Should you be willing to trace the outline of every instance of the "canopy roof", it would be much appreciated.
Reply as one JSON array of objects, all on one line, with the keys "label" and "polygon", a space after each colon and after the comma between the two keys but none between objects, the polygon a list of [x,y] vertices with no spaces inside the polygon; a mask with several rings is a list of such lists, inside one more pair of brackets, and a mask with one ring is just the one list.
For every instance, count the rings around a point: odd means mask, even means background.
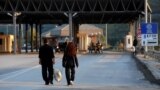
[{"label": "canopy roof", "polygon": [[62,25],[60,26],[59,26],[55,28],[49,30],[43,33],[42,32],[42,37],[54,37],[62,35],[61,34],[62,27],[63,28],[67,25]]},{"label": "canopy roof", "polygon": [[0,23],[12,23],[12,17],[6,14],[11,14],[14,12],[19,12],[22,14],[18,16],[17,17],[17,22],[20,23],[54,23],[59,24],[68,23],[68,19],[67,14],[72,12],[73,16],[73,20],[78,23],[127,23],[133,20],[136,20],[139,16],[144,10],[144,4],[145,0],[0,0]]},{"label": "canopy roof", "polygon": [[[42,37],[49,37],[64,36],[69,36],[69,25],[63,25],[61,26],[56,27],[58,28],[54,28],[46,32],[42,33]],[[79,34],[86,34],[90,35],[95,34],[100,34],[98,33],[102,34],[103,32],[103,30],[102,29],[90,24],[81,24],[79,28]]]}]

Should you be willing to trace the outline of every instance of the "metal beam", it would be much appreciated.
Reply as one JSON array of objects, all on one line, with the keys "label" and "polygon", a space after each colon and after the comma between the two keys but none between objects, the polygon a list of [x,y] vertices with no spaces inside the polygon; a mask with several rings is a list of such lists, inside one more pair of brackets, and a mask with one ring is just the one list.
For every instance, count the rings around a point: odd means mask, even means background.
[{"label": "metal beam", "polygon": [[[22,17],[18,19],[18,21],[20,24],[23,20],[23,22],[27,22],[29,18],[34,17],[32,22],[35,23],[35,21],[45,21],[58,23],[60,23],[56,21],[59,19],[63,20],[62,21],[61,23],[66,23],[67,18],[65,17],[63,13],[68,13],[72,12],[72,14],[75,13],[77,13],[76,17],[78,19],[83,18],[84,22],[86,19],[90,20],[89,22],[95,21],[99,21],[97,22],[93,22],[96,23],[107,21],[108,20],[102,20],[103,18],[98,15],[103,16],[105,13],[105,17],[110,17],[110,16],[107,15],[113,14],[111,16],[111,18],[113,18],[118,14],[122,14],[121,16],[128,14],[129,15],[125,17],[127,18],[131,15],[134,14],[135,16],[133,17],[139,17],[135,15],[137,14],[141,14],[142,11],[144,11],[144,1],[146,0],[126,0],[128,1],[120,0],[0,0],[0,19],[0,23],[7,22],[12,19],[5,17],[4,13],[5,14],[9,12],[10,13],[12,13],[14,11],[20,11],[23,15]],[[121,19],[119,19],[119,21],[124,21]],[[84,14],[84,16],[81,16],[79,15]],[[99,18],[94,18],[94,17],[98,17]],[[92,19],[96,19],[97,20],[92,20]],[[1,16],[2,17],[4,18],[1,19]],[[14,4],[15,2],[16,4],[16,5]],[[114,19],[113,19],[111,20],[116,20]],[[87,24],[88,21],[86,21]],[[128,10],[127,8],[128,6]]]},{"label": "metal beam", "polygon": [[[1,3],[4,4],[4,8],[1,4],[0,6],[3,10],[7,12],[11,10],[11,11],[15,10],[15,11],[19,9],[17,8],[22,8],[18,6],[23,6],[24,12],[25,10],[34,12],[37,11],[37,12],[40,11],[41,13],[41,9],[39,8],[43,8],[47,11],[51,10],[51,7],[55,7],[56,8],[55,11],[64,11],[63,7],[66,6],[67,9],[65,9],[66,11],[64,12],[68,11],[72,11],[70,10],[74,11],[73,8],[76,4],[80,8],[75,11],[79,10],[77,11],[82,11],[88,8],[86,7],[90,7],[89,8],[88,10],[93,11],[97,8],[100,8],[97,10],[103,11],[103,10],[105,11],[107,6],[109,5],[111,6],[109,11],[115,11],[117,7],[117,5],[122,4],[120,7],[121,8],[129,7],[130,4],[134,5],[132,6],[133,10],[137,9],[142,10],[142,9],[138,7],[142,7],[140,3],[139,5],[140,2],[144,2],[144,0],[139,1],[131,0],[130,1],[129,3],[125,2],[122,2],[122,0],[116,0],[119,4],[115,3],[115,1],[115,0],[95,0],[91,2],[88,0],[83,0],[83,3],[82,0],[75,0],[77,1],[73,0],[72,2],[69,0],[40,0],[39,1],[33,0],[17,0],[17,3],[15,7],[12,0],[12,3],[11,0],[1,0]],[[102,5],[104,5],[105,3],[106,7],[102,7]],[[91,7],[91,5],[92,5],[95,4],[94,7]],[[100,7],[95,7],[98,5]],[[150,8],[149,4],[148,7],[149,8]],[[26,4],[26,8],[25,6]],[[23,12],[22,10],[21,12]],[[150,10],[151,12],[151,9]]]}]

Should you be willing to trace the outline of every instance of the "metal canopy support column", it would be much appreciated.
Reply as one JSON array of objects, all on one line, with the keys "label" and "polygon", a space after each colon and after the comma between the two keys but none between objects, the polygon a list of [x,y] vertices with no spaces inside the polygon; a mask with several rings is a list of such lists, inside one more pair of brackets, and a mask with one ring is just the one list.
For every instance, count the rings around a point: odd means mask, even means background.
[{"label": "metal canopy support column", "polygon": [[139,15],[137,25],[137,37],[139,44],[138,42],[138,46],[141,46],[141,42],[140,44],[141,40],[141,15]]},{"label": "metal canopy support column", "polygon": [[77,35],[79,31],[79,24],[74,22],[73,24],[74,28],[73,33],[73,40],[76,45],[78,43],[78,39]]},{"label": "metal canopy support column", "polygon": [[72,41],[73,39],[73,29],[72,22],[73,24],[72,17],[72,13],[70,11],[69,16],[69,40]]},{"label": "metal canopy support column", "polygon": [[16,12],[14,12],[12,16],[13,17],[13,21],[14,31],[14,54],[18,53],[16,52],[17,48],[17,37],[16,24]]},{"label": "metal canopy support column", "polygon": [[136,27],[136,22],[134,20],[132,28],[133,30],[132,34],[133,36],[133,40],[134,38],[136,34],[135,35],[136,30],[135,25]]},{"label": "metal canopy support column", "polygon": [[134,33],[135,35],[134,30],[134,22],[132,22],[129,24],[130,28],[130,36],[131,34],[133,38],[134,37]]},{"label": "metal canopy support column", "polygon": [[36,52],[38,52],[38,24],[36,24]]},{"label": "metal canopy support column", "polygon": [[152,23],[152,14],[150,12],[150,23]]},{"label": "metal canopy support column", "polygon": [[26,24],[25,37],[25,48],[27,54],[28,52],[28,24]]},{"label": "metal canopy support column", "polygon": [[77,39],[79,39],[77,35],[78,35],[79,29],[79,25],[80,24],[76,23],[76,43],[79,43],[79,40]]},{"label": "metal canopy support column", "polygon": [[31,52],[33,52],[33,24],[29,24],[31,25]]},{"label": "metal canopy support column", "polygon": [[[145,6],[144,4],[145,8],[145,23],[148,23],[148,8],[147,10],[148,6],[148,0],[145,0]],[[146,44],[145,48],[145,52],[148,52],[148,48]],[[147,43],[147,42],[146,41],[146,43]]]},{"label": "metal canopy support column", "polygon": [[106,28],[105,32],[106,42],[105,40],[107,48],[108,48],[108,24],[106,24]]},{"label": "metal canopy support column", "polygon": [[[153,14],[149,13],[150,17],[149,15],[149,22],[152,23],[152,15]],[[153,52],[155,50],[153,45],[152,48]]]},{"label": "metal canopy support column", "polygon": [[19,30],[18,28],[19,32],[19,36],[18,34],[19,38],[18,43],[18,52],[21,53],[21,48],[22,44],[21,46],[22,40],[22,29],[23,31],[21,24],[19,24]]},{"label": "metal canopy support column", "polygon": [[137,39],[137,35],[138,25],[138,20],[136,20],[135,23],[135,36]]},{"label": "metal canopy support column", "polygon": [[[69,40],[74,42],[75,37],[74,36],[75,32],[73,30],[73,26],[75,25],[72,25],[76,23],[73,23],[73,17],[74,17],[78,14],[76,13],[71,14],[73,13],[71,12],[67,13],[69,14],[65,13],[63,14],[70,19],[68,19],[69,21],[68,20],[69,24]],[[75,30],[75,27],[74,28]]]},{"label": "metal canopy support column", "polygon": [[39,46],[41,47],[42,38],[41,37],[42,29],[42,25],[40,23],[39,28],[39,42],[40,40]]}]

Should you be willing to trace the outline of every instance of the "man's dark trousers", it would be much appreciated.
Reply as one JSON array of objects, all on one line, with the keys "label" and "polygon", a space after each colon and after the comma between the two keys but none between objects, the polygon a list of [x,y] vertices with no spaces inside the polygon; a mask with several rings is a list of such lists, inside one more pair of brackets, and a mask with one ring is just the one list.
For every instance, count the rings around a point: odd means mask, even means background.
[{"label": "man's dark trousers", "polygon": [[[42,76],[44,81],[46,82],[47,85],[48,83],[53,81],[53,64],[51,63],[42,64]],[[48,74],[47,74],[48,73]],[[47,76],[48,75],[48,76]]]}]

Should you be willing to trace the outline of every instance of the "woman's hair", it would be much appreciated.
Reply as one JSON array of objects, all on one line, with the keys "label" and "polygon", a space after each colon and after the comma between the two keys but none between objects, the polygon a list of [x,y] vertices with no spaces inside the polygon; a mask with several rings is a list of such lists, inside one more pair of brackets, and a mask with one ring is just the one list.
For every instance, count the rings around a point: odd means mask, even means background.
[{"label": "woman's hair", "polygon": [[66,54],[70,56],[72,56],[76,55],[76,47],[74,43],[73,42],[69,42],[66,48]]}]

